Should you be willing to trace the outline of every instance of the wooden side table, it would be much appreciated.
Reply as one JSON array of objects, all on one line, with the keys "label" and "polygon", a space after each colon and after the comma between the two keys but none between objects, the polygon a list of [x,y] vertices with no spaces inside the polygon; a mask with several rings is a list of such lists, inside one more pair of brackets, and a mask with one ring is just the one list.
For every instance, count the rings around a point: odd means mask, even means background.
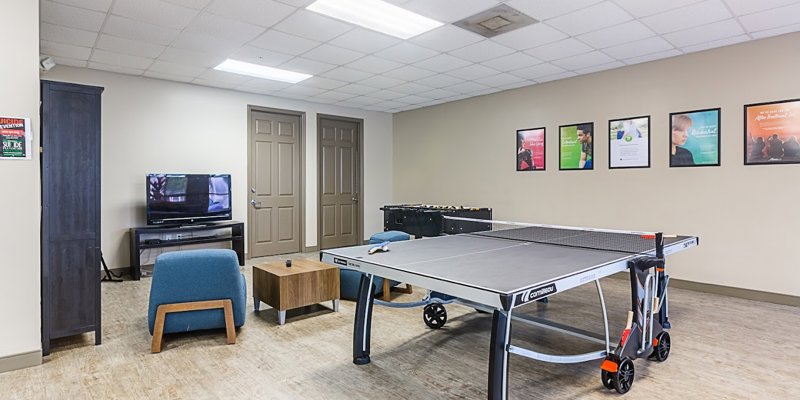
[{"label": "wooden side table", "polygon": [[255,265],[253,269],[253,285],[254,307],[257,312],[260,308],[261,301],[278,310],[280,326],[285,324],[286,310],[293,309],[328,301],[332,301],[333,310],[338,313],[340,293],[340,276],[338,267],[308,259],[292,260],[292,267],[286,267],[285,261],[272,262]]}]

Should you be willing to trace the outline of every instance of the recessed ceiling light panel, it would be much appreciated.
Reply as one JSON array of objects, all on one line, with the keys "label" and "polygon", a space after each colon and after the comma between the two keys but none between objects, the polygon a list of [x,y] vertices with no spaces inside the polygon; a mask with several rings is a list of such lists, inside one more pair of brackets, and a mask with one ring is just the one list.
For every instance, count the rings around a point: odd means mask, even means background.
[{"label": "recessed ceiling light panel", "polygon": [[223,62],[214,68],[216,70],[228,72],[255,77],[265,79],[291,83],[297,83],[313,76],[312,75],[301,73],[275,68],[229,59],[228,59]]},{"label": "recessed ceiling light panel", "polygon": [[403,39],[407,39],[443,25],[443,23],[420,15],[381,0],[317,0],[306,8],[312,11],[338,19],[373,30]]}]

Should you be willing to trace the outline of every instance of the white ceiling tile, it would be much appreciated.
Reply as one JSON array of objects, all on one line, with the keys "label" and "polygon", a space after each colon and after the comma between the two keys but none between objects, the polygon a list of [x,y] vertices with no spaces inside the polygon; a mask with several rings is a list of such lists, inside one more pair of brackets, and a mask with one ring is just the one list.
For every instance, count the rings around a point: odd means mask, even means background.
[{"label": "white ceiling tile", "polygon": [[197,33],[219,38],[230,40],[239,43],[245,43],[255,38],[264,33],[265,29],[259,26],[241,22],[236,20],[209,13],[202,13],[191,22],[185,30],[185,32]]},{"label": "white ceiling tile", "polygon": [[216,81],[199,78],[196,78],[191,81],[192,84],[202,86],[219,88],[224,89],[235,89],[239,84],[237,83]]},{"label": "white ceiling tile", "polygon": [[671,50],[661,51],[660,52],[652,53],[634,57],[628,58],[622,61],[629,65],[647,62],[660,59],[678,56],[683,54],[681,51],[674,49]]},{"label": "white ceiling tile", "polygon": [[150,58],[139,57],[105,51],[106,50],[95,49],[92,53],[90,61],[110,65],[124,66],[139,69],[146,69],[151,65],[154,60]]},{"label": "white ceiling tile", "polygon": [[40,23],[40,39],[48,41],[86,47],[93,47],[97,39],[97,33],[46,23]]},{"label": "white ceiling tile", "polygon": [[198,10],[193,9],[172,4],[159,0],[126,0],[124,1],[116,1],[111,10],[112,14],[135,20],[169,28],[178,29],[184,29],[198,14]]},{"label": "white ceiling tile", "polygon": [[166,46],[120,38],[104,34],[101,34],[96,46],[97,48],[120,53],[149,58],[156,58],[165,50]]},{"label": "white ceiling tile", "polygon": [[574,11],[579,10],[600,2],[602,0],[556,0],[542,1],[520,0],[512,0],[505,2],[510,6],[540,21],[566,14]]},{"label": "white ceiling tile", "polygon": [[542,77],[556,74],[564,72],[564,69],[554,65],[547,63],[543,63],[535,66],[523,68],[518,70],[512,71],[510,73],[519,77],[532,80],[537,80]]},{"label": "white ceiling tile", "polygon": [[296,7],[300,8],[304,8],[312,3],[317,0],[278,0],[282,3]]},{"label": "white ceiling tile", "polygon": [[403,4],[401,7],[441,22],[454,22],[466,17],[488,9],[498,4],[498,1],[492,0],[412,0]]},{"label": "white ceiling tile", "polygon": [[450,54],[463,59],[474,62],[481,62],[501,57],[515,52],[515,50],[505,46],[495,43],[490,40],[485,40],[480,42],[472,44],[451,52]]},{"label": "white ceiling tile", "polygon": [[356,28],[330,41],[329,44],[334,45],[363,53],[370,54],[401,42],[399,39],[369,30],[361,28]]},{"label": "white ceiling tile", "polygon": [[408,96],[397,98],[397,101],[402,103],[413,104],[420,104],[428,102],[430,102],[432,99],[416,95],[408,95]]},{"label": "white ceiling tile", "polygon": [[275,67],[293,58],[293,56],[262,49],[254,46],[244,46],[228,56],[228,58],[260,65]]},{"label": "white ceiling tile", "polygon": [[693,4],[682,8],[646,17],[641,20],[646,25],[658,33],[662,34],[690,28],[730,18],[732,17],[726,6],[719,0],[708,0],[700,3]]},{"label": "white ceiling tile", "polygon": [[381,102],[381,100],[373,97],[365,96],[358,96],[346,100],[346,102],[352,106],[362,106],[370,104],[375,104]]},{"label": "white ceiling tile", "polygon": [[83,47],[60,43],[51,42],[42,40],[40,43],[40,53],[51,56],[68,58],[80,60],[88,60],[91,54],[92,49],[88,47]]},{"label": "white ceiling tile", "polygon": [[132,68],[128,67],[111,65],[93,62],[88,62],[88,68],[92,69],[112,72],[124,74],[135,75],[142,75],[145,71],[144,69]]},{"label": "white ceiling tile", "polygon": [[194,82],[198,80],[202,80],[206,82],[214,82],[230,84],[236,86],[240,85],[253,79],[252,77],[211,69],[207,69],[201,74],[200,74]]},{"label": "white ceiling tile", "polygon": [[310,39],[324,42],[334,38],[352,29],[353,26],[343,22],[326,17],[316,13],[304,10],[299,10],[273,27],[277,30]]},{"label": "white ceiling tile", "polygon": [[336,68],[335,65],[298,57],[296,57],[287,62],[280,65],[280,68],[313,75],[318,75]]},{"label": "white ceiling tile", "polygon": [[364,56],[365,54],[326,44],[323,44],[303,54],[302,56],[309,59],[340,65],[346,64]]},{"label": "white ceiling tile", "polygon": [[164,61],[209,67],[214,67],[218,65],[226,59],[226,55],[212,54],[168,47],[161,54],[158,59]]},{"label": "white ceiling tile", "polygon": [[566,58],[560,60],[552,61],[553,64],[568,70],[575,70],[608,63],[615,61],[614,59],[599,51],[594,51],[592,52]]},{"label": "white ceiling tile", "polygon": [[511,74],[506,73],[503,73],[473,80],[477,83],[492,87],[502,87],[506,85],[514,84],[522,82],[527,82],[527,80]]},{"label": "white ceiling tile", "polygon": [[500,86],[498,86],[498,88],[504,90],[508,90],[520,88],[534,85],[538,82],[535,81],[529,80],[526,80],[511,84]]},{"label": "white ceiling tile", "polygon": [[744,30],[735,19],[730,19],[685,30],[666,34],[661,36],[670,42],[675,46],[681,48],[689,46],[713,41],[745,34]]},{"label": "white ceiling tile", "polygon": [[536,80],[540,83],[549,82],[572,77],[577,76],[576,72],[568,71],[562,73],[539,78]]},{"label": "white ceiling tile", "polygon": [[104,13],[108,12],[113,0],[54,0],[55,2],[76,7],[97,11],[103,12]]},{"label": "white ceiling tile", "polygon": [[497,74],[498,71],[488,67],[478,64],[474,64],[469,66],[450,71],[446,74],[452,76],[462,79],[469,80],[475,80],[479,78],[482,78]]},{"label": "white ceiling tile", "polygon": [[366,105],[364,108],[368,110],[379,111],[387,111],[391,109],[406,106],[409,104],[397,101],[384,101],[379,103],[370,105]]},{"label": "white ceiling tile", "polygon": [[389,71],[383,74],[383,75],[390,77],[411,81],[420,79],[435,75],[436,73],[428,70],[422,69],[411,65],[408,65]]},{"label": "white ceiling tile", "polygon": [[327,90],[295,84],[288,87],[282,90],[275,95],[291,94],[305,96],[312,96],[320,94],[325,92]]},{"label": "white ceiling tile", "polygon": [[654,37],[620,45],[604,49],[603,52],[619,60],[642,56],[648,54],[661,52],[673,49],[672,45],[661,37]]},{"label": "white ceiling tile", "polygon": [[178,82],[189,83],[194,79],[193,77],[176,75],[163,73],[155,71],[145,71],[142,75],[151,78],[170,81]]},{"label": "white ceiling tile", "polygon": [[377,75],[360,81],[357,83],[364,85],[374,87],[378,89],[387,89],[405,83],[405,81],[388,77]]},{"label": "white ceiling tile", "polygon": [[88,64],[86,60],[79,60],[66,57],[61,57],[53,56],[53,60],[56,64],[56,66],[60,65],[71,66],[75,67],[86,68]]},{"label": "white ceiling tile", "polygon": [[402,64],[374,56],[369,55],[358,60],[348,63],[346,67],[355,69],[371,73],[379,74],[401,67]]},{"label": "white ceiling tile", "polygon": [[519,29],[496,36],[491,39],[493,41],[514,49],[520,50],[524,50],[555,42],[566,38],[568,35],[544,23],[537,23]]},{"label": "white ceiling tile", "polygon": [[271,80],[263,79],[253,79],[237,87],[237,89],[241,90],[250,91],[254,91],[260,93],[270,93],[278,91],[286,88],[290,86],[291,84],[283,82]]},{"label": "white ceiling tile", "polygon": [[[640,18],[671,10],[702,1],[702,0],[627,0],[614,0],[617,4],[637,18]],[[747,1],[754,1],[752,0],[744,0]]]},{"label": "white ceiling tile", "polygon": [[485,39],[483,37],[475,33],[448,24],[409,39],[413,43],[435,50],[443,52],[451,51]]},{"label": "white ceiling tile", "polygon": [[337,91],[350,94],[357,95],[363,95],[367,94],[372,93],[378,90],[378,89],[371,87],[358,84],[351,84],[338,88]]},{"label": "white ceiling tile", "polygon": [[368,95],[381,100],[389,100],[401,98],[406,96],[405,94],[389,90],[379,90]]},{"label": "white ceiling tile", "polygon": [[171,45],[173,47],[213,54],[225,55],[229,54],[240,47],[240,43],[211,36],[197,33],[187,32],[183,31]]},{"label": "white ceiling tile", "polygon": [[215,0],[205,11],[231,18],[251,24],[263,27],[269,27],[277,23],[296,11],[296,8],[271,0]]},{"label": "white ceiling tile", "polygon": [[795,24],[793,25],[788,25],[783,27],[754,32],[749,35],[755,39],[759,39],[789,33],[800,31],[800,24]]},{"label": "white ceiling tile", "polygon": [[416,80],[415,82],[421,85],[433,88],[447,88],[452,85],[458,84],[464,82],[462,79],[453,77],[443,74],[439,74],[437,75],[428,77]]},{"label": "white ceiling tile", "polygon": [[592,67],[582,68],[574,71],[580,74],[588,74],[601,71],[606,70],[617,68],[625,66],[623,62],[618,61],[615,61],[605,64],[590,66]]},{"label": "white ceiling tile", "polygon": [[628,22],[578,36],[577,39],[597,49],[600,49],[625,43],[655,36],[654,32],[639,21],[630,21]]},{"label": "white ceiling tile", "polygon": [[329,78],[347,82],[357,82],[375,75],[370,73],[357,70],[345,67],[339,67],[332,70],[326,72],[322,75]]},{"label": "white ceiling tile", "polygon": [[541,64],[543,61],[522,52],[518,52],[512,54],[491,60],[488,60],[482,63],[482,64],[499,71],[506,72],[534,65]]},{"label": "white ceiling tile", "polygon": [[465,81],[465,82],[460,83],[447,87],[448,90],[454,91],[462,94],[480,91],[485,90],[490,88],[488,86],[479,84],[474,82]]},{"label": "white ceiling tile", "polygon": [[392,91],[403,93],[407,95],[416,94],[423,92],[430,91],[433,87],[424,84],[420,82],[409,82],[404,84],[393,87]]},{"label": "white ceiling tile", "polygon": [[457,93],[455,92],[442,89],[434,89],[424,92],[420,92],[419,95],[425,97],[432,99],[442,99],[450,97],[457,95]]},{"label": "white ceiling tile", "polygon": [[783,6],[799,2],[796,0],[760,0],[756,1],[752,0],[725,0],[725,1],[733,12],[738,16],[740,16]]},{"label": "white ceiling tile", "polygon": [[706,42],[690,46],[680,48],[686,53],[701,51],[713,48],[721,47],[744,42],[749,41],[750,37],[746,34],[742,34],[737,36]]},{"label": "white ceiling tile", "polygon": [[432,57],[438,54],[437,52],[408,42],[403,42],[378,52],[375,55],[398,62],[410,64]]},{"label": "white ceiling tile", "polygon": [[527,50],[524,52],[530,55],[543,60],[549,61],[589,52],[593,50],[591,47],[575,39],[570,38],[558,42],[538,47],[533,49]]},{"label": "white ceiling tile", "polygon": [[248,44],[281,53],[295,55],[299,55],[320,45],[321,42],[308,39],[274,30],[269,30]]},{"label": "white ceiling tile", "polygon": [[551,19],[547,21],[548,25],[573,36],[592,31],[623,23],[632,19],[630,15],[618,6],[608,1],[607,1],[558,17]]},{"label": "white ceiling tile", "polygon": [[307,86],[320,89],[329,90],[335,89],[343,86],[348,84],[345,82],[316,76],[305,80],[299,83],[300,85]]},{"label": "white ceiling tile", "polygon": [[110,15],[103,28],[103,32],[115,36],[134,40],[163,45],[168,45],[180,34],[179,30],[161,27],[154,25]]},{"label": "white ceiling tile", "polygon": [[165,2],[181,6],[199,10],[204,8],[213,0],[164,0]]},{"label": "white ceiling tile", "polygon": [[206,68],[182,64],[173,63],[156,60],[147,70],[150,71],[167,74],[183,76],[195,78],[208,69]]},{"label": "white ceiling tile", "polygon": [[317,98],[340,101],[355,97],[354,94],[339,92],[341,91],[335,91],[331,90],[331,91],[326,92],[316,95]]},{"label": "white ceiling tile", "polygon": [[740,17],[739,20],[749,32],[753,32],[758,31],[777,28],[789,25],[793,25],[800,21],[800,3],[792,5],[778,8]]},{"label": "white ceiling tile", "polygon": [[472,63],[447,54],[441,54],[416,63],[415,62],[414,66],[437,72],[444,72],[470,65]]},{"label": "white ceiling tile", "polygon": [[97,32],[103,24],[106,17],[106,13],[79,8],[43,0],[40,4],[40,21],[84,30]]}]

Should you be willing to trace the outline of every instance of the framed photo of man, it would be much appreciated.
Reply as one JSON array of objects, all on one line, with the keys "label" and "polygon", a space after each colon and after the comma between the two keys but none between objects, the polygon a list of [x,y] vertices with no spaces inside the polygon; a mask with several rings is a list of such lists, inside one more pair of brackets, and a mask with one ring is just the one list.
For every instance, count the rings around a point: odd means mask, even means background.
[{"label": "framed photo of man", "polygon": [[650,116],[642,116],[629,118],[613,120],[609,120],[609,169],[626,168],[650,168],[650,137],[649,133],[650,121]]},{"label": "framed photo of man", "polygon": [[766,103],[750,104],[744,106],[744,132],[745,148],[744,165],[800,163],[800,99],[793,99]]},{"label": "framed photo of man", "polygon": [[540,128],[522,129],[517,131],[516,149],[517,152],[516,171],[545,171],[545,127]]},{"label": "framed photo of man", "polygon": [[670,113],[670,167],[720,166],[720,120],[721,108],[708,109]]},{"label": "framed photo of man", "polygon": [[559,127],[559,170],[592,170],[594,161],[593,152],[593,122],[569,125],[564,125]]}]

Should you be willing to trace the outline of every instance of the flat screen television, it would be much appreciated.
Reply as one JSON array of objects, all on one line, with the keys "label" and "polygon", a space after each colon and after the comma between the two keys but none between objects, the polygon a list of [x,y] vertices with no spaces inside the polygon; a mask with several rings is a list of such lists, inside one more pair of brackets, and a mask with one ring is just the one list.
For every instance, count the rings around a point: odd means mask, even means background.
[{"label": "flat screen television", "polygon": [[148,225],[175,225],[199,223],[231,219],[231,177],[227,174],[148,174],[147,179],[147,219]]}]

